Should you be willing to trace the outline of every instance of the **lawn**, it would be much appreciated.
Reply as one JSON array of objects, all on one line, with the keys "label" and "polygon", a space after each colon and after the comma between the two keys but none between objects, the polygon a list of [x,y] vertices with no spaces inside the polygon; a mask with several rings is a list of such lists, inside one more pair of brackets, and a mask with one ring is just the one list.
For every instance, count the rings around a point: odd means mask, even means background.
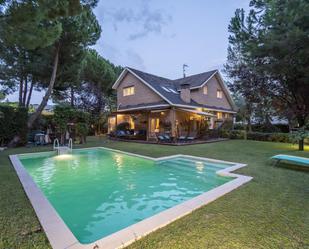
[{"label": "lawn", "polygon": [[[296,151],[296,147],[288,144],[251,141],[235,140],[206,144],[177,147],[172,146],[154,145],[108,141],[103,138],[90,138],[85,147],[98,146],[103,146],[155,157],[177,154],[187,154],[244,163],[248,164],[248,166],[236,172],[254,177],[249,183],[209,204],[132,244],[129,248],[226,248],[230,249],[237,248],[309,248],[309,173],[272,166],[268,160],[270,156],[281,153],[309,157],[308,146],[305,152]],[[50,147],[39,147],[35,148],[24,148],[10,149],[0,153],[0,248],[46,248],[50,247],[31,206],[8,159],[8,154],[14,154],[38,151],[50,150]]]}]

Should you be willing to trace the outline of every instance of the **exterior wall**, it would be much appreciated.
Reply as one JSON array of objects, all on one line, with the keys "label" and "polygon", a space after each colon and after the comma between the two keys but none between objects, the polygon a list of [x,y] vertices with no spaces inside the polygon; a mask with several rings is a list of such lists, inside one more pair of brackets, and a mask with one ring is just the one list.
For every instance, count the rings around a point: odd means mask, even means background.
[{"label": "exterior wall", "polygon": [[[232,107],[227,98],[227,97],[222,89],[216,76],[210,79],[207,83],[208,93],[205,95],[203,92],[203,88],[195,89],[196,90],[191,90],[191,98],[198,103],[201,104],[212,106],[220,107],[230,109],[232,109]],[[218,89],[223,91],[223,96],[221,99],[217,97],[217,91]]]},{"label": "exterior wall", "polygon": [[[127,73],[120,84],[119,85],[117,89],[117,106],[122,105],[122,106],[133,105],[141,104],[146,103],[153,103],[158,102],[163,100],[163,99],[147,86],[133,75],[131,73]],[[128,87],[130,86],[134,86],[134,88],[135,94],[128,96],[123,96],[123,88]]]}]

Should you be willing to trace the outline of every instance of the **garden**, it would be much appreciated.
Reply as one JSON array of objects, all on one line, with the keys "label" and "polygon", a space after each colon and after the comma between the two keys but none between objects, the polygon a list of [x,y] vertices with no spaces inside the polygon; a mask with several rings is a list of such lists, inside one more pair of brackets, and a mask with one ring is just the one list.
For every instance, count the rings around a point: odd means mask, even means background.
[{"label": "garden", "polygon": [[[86,147],[103,146],[144,155],[157,157],[178,154],[201,156],[249,164],[236,172],[254,177],[251,182],[230,193],[210,204],[159,230],[128,247],[131,248],[198,248],[203,247],[226,248],[307,248],[309,244],[308,236],[309,230],[309,201],[308,197],[309,179],[309,173],[274,166],[269,158],[276,154],[284,154],[308,157],[309,146],[305,146],[305,151],[298,151],[297,146],[286,143],[264,142],[238,139],[215,143],[178,147],[159,145],[146,145],[130,142],[117,142],[108,140],[104,137],[87,137],[87,143],[76,147]],[[48,241],[13,169],[7,156],[11,154],[16,154],[51,150],[50,146],[8,149],[0,153],[0,193],[1,197],[0,208],[0,248],[50,248]]]},{"label": "garden", "polygon": [[[223,120],[222,111],[205,105],[205,110],[215,110],[211,115],[219,124],[213,129],[209,129],[210,118],[198,123],[198,137],[221,138],[207,143],[194,144],[187,141],[192,129],[191,117],[181,122],[187,139],[178,146],[162,145],[159,140],[146,145],[137,139],[147,140],[149,119],[143,118],[139,121],[140,130],[137,134],[131,126],[131,120],[136,121],[138,116],[132,115],[124,122],[115,123],[115,131],[109,132],[108,118],[118,114],[117,95],[111,88],[126,66],[114,64],[99,52],[102,29],[96,11],[98,0],[13,1],[0,0],[0,248],[51,248],[49,237],[33,204],[20,177],[29,174],[18,174],[10,160],[11,155],[46,152],[39,155],[50,155],[51,160],[69,160],[53,165],[48,170],[50,179],[43,174],[44,183],[55,177],[50,169],[55,165],[62,165],[59,170],[68,170],[66,177],[77,177],[72,172],[81,165],[70,159],[80,149],[103,147],[144,156],[156,158],[180,154],[238,163],[247,166],[238,169],[233,173],[252,177],[251,181],[163,227],[134,242],[127,248],[226,248],[230,249],[273,248],[309,248],[309,180],[308,167],[291,167],[290,163],[272,160],[273,156],[282,154],[303,160],[308,166],[309,152],[309,80],[308,75],[309,55],[308,24],[309,2],[304,0],[286,1],[251,0],[246,11],[242,8],[237,8],[228,26],[227,58],[222,69],[235,106],[230,112],[230,121]],[[106,153],[97,157],[104,163],[106,158],[113,159],[109,166],[126,192],[134,189],[134,170],[129,171],[133,175],[127,182],[117,175],[123,168],[123,160],[118,155],[110,156]],[[154,132],[171,133],[174,122],[161,120],[153,119]],[[52,144],[58,139],[60,146],[66,146],[73,140],[73,148],[64,157]],[[85,170],[95,176],[97,164],[91,165],[95,153],[85,153],[90,167]],[[156,35],[162,32],[159,24],[146,21],[144,28],[149,26]],[[143,60],[129,50],[127,56],[143,65]],[[119,132],[134,142],[119,141],[114,138]],[[192,167],[196,174],[201,174],[200,162],[195,162]],[[139,19],[122,15],[115,15],[122,20],[135,21]],[[95,190],[103,181],[97,184],[91,178],[89,186]],[[28,157],[29,169],[33,166],[38,161]],[[82,187],[85,179],[74,182]],[[153,110],[158,116],[166,110]],[[101,212],[100,207],[104,201],[96,206],[95,211]],[[161,14],[152,15],[163,22]],[[216,180],[219,169],[211,176]],[[136,33],[145,38],[149,33]],[[130,35],[129,42],[137,42]],[[115,181],[110,184],[115,187],[119,182]],[[79,191],[77,198],[85,197]],[[221,101],[217,91],[216,101]],[[135,167],[136,161],[128,159]],[[109,175],[102,174],[109,182]],[[167,197],[168,201],[173,198],[172,194]],[[114,57],[122,57],[116,52]],[[17,97],[12,102],[11,96]],[[163,53],[161,61],[166,57]]]}]

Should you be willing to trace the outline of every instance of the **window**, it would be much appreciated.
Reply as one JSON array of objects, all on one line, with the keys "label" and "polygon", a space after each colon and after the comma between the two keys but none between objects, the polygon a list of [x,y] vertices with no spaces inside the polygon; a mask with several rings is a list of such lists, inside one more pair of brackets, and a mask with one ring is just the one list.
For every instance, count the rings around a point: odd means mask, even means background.
[{"label": "window", "polygon": [[217,119],[222,119],[222,112],[217,112]]},{"label": "window", "polygon": [[123,96],[127,96],[134,95],[135,91],[134,86],[130,86],[132,87],[127,87],[123,88]]},{"label": "window", "polygon": [[229,114],[227,113],[225,113],[225,119],[228,119],[229,118]]},{"label": "window", "polygon": [[161,88],[165,90],[167,92],[171,92],[176,94],[179,93],[170,87],[165,86],[161,86]]},{"label": "window", "polygon": [[203,89],[203,94],[207,95],[208,94],[208,90],[207,86],[204,86]]},{"label": "window", "polygon": [[170,91],[176,94],[178,94],[178,92],[171,88],[168,88]]},{"label": "window", "polygon": [[220,91],[218,88],[217,93],[217,98],[222,98],[223,97],[223,93],[221,89]]},{"label": "window", "polygon": [[168,87],[162,86],[160,87],[166,91],[166,92],[170,92],[170,89],[166,88]]},{"label": "window", "polygon": [[150,127],[151,125],[150,130],[150,132],[153,133],[158,133],[159,131],[159,125],[160,121],[159,118],[152,118],[151,120]]}]

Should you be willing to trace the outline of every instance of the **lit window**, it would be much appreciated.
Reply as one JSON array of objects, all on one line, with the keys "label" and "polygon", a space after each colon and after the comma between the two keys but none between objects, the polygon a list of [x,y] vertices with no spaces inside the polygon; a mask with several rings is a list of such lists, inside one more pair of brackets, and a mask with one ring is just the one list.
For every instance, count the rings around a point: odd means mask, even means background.
[{"label": "lit window", "polygon": [[217,98],[222,98],[223,96],[223,95],[222,91],[218,89],[217,92]]},{"label": "lit window", "polygon": [[229,118],[229,114],[227,113],[225,113],[225,119],[228,119]]},{"label": "lit window", "polygon": [[125,96],[134,95],[135,91],[134,86],[129,87],[123,88],[123,96]]},{"label": "lit window", "polygon": [[222,119],[222,112],[217,112],[217,119]]},{"label": "lit window", "polygon": [[208,90],[207,86],[204,86],[203,89],[203,94],[207,95],[208,94]]},{"label": "lit window", "polygon": [[151,133],[155,133],[159,132],[160,124],[159,126],[160,121],[159,118],[152,118],[151,120],[151,124],[150,131]]}]

